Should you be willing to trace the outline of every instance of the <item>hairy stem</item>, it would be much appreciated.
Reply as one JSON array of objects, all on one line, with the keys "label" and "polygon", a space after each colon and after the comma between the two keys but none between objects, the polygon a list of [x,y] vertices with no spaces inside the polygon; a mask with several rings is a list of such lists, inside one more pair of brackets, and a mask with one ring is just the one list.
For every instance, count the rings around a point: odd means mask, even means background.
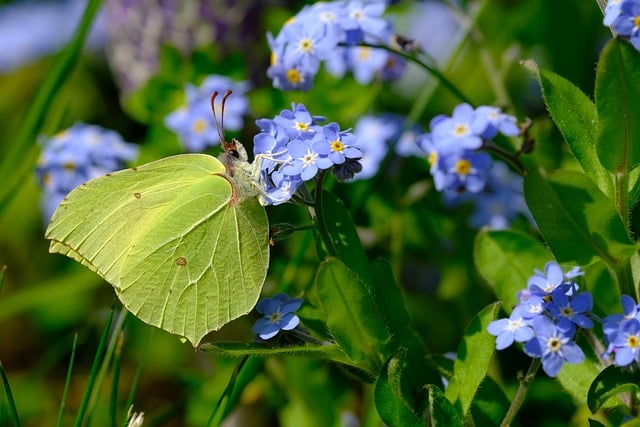
[{"label": "hairy stem", "polygon": [[535,377],[537,371],[541,364],[541,359],[537,358],[533,358],[527,372],[523,377],[519,379],[520,383],[512,402],[501,424],[501,427],[509,427],[513,421],[523,403],[529,388]]}]

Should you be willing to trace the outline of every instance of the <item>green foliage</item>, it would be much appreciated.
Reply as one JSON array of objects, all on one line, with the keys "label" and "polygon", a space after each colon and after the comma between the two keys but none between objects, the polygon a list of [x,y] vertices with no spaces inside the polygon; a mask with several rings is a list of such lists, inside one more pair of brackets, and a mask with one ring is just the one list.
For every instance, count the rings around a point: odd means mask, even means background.
[{"label": "green foliage", "polygon": [[546,176],[539,172],[531,171],[526,178],[524,187],[527,203],[544,237],[555,257],[560,262],[581,265],[588,265],[600,259],[612,267],[624,265],[636,250],[635,245],[630,241],[623,222],[612,203],[593,183],[587,176],[581,173],[564,171]]},{"label": "green foliage", "polygon": [[478,388],[487,374],[488,368],[494,353],[495,341],[494,337],[486,333],[486,328],[491,321],[495,320],[501,303],[496,302],[482,310],[473,320],[469,326],[457,350],[454,365],[453,375],[445,392],[445,396],[453,405],[461,420],[466,417]]},{"label": "green foliage", "polygon": [[587,402],[590,410],[594,413],[604,406],[609,399],[626,397],[628,400],[632,396],[640,392],[640,373],[636,370],[627,370],[613,366],[609,366],[600,372],[593,381],[588,389]]}]

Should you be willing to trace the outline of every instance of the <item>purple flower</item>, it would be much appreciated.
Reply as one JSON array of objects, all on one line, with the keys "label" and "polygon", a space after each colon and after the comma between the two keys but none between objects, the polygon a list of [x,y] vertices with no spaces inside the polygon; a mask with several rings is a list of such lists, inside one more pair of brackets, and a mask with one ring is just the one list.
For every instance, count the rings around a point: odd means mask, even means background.
[{"label": "purple flower", "polygon": [[260,300],[256,306],[256,310],[265,316],[256,321],[252,329],[253,333],[257,335],[263,340],[267,340],[277,335],[281,329],[287,331],[297,327],[300,321],[299,317],[292,313],[299,309],[302,304],[302,299],[294,298],[290,298],[285,294],[281,293],[275,295],[271,298],[267,298]]}]

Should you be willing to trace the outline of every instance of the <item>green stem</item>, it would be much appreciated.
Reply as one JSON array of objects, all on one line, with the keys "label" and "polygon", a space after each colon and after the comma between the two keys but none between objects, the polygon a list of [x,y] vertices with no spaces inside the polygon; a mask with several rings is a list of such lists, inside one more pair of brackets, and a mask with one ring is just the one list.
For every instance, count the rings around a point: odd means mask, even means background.
[{"label": "green stem", "polygon": [[507,151],[491,142],[485,143],[482,147],[484,150],[492,152],[498,155],[508,162],[517,169],[524,176],[527,172],[527,168],[520,160],[516,154]]},{"label": "green stem", "polygon": [[630,217],[628,196],[629,178],[626,162],[622,167],[623,171],[616,173],[614,177],[614,200],[615,206],[623,222],[628,235],[630,235],[629,221]]},{"label": "green stem", "polygon": [[541,358],[533,358],[527,372],[523,377],[519,379],[520,384],[509,408],[501,424],[501,427],[509,427],[513,421],[523,403],[529,388],[535,377],[537,371],[541,364]]},{"label": "green stem", "polygon": [[434,77],[453,94],[462,101],[474,105],[470,99],[438,70],[435,68],[418,59],[415,55],[400,51],[388,46],[368,43],[361,43],[360,46],[383,49],[402,57],[414,63],[422,68]]},{"label": "green stem", "polygon": [[619,290],[621,295],[624,294],[628,295],[637,300],[637,295],[634,283],[631,265],[629,261],[620,267],[616,266],[613,268],[615,273],[618,284]]},{"label": "green stem", "polygon": [[62,422],[68,394],[71,381],[73,368],[76,352],[78,335],[76,333],[74,336],[68,368],[62,396],[59,411],[57,423],[57,427],[62,426]]},{"label": "green stem", "polygon": [[320,171],[315,180],[315,186],[314,190],[315,196],[315,202],[314,206],[309,206],[310,217],[317,226],[317,229],[328,255],[336,257],[338,256],[338,251],[332,238],[329,232],[324,218],[323,205],[323,184],[327,171],[328,170]]}]

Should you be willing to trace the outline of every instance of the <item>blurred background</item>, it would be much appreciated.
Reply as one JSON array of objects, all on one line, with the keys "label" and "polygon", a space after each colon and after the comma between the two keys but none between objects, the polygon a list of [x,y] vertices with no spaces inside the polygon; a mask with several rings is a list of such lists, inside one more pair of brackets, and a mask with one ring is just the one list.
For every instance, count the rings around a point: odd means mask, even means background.
[{"label": "blurred background", "polygon": [[[241,130],[226,132],[251,147],[257,118],[270,118],[294,102],[303,102],[312,114],[322,115],[346,128],[355,127],[362,116],[392,114],[403,117],[411,112],[416,125],[426,130],[433,115],[450,113],[459,100],[413,64],[399,80],[361,85],[349,74],[339,79],[321,71],[308,93],[276,91],[266,74],[270,54],[266,31],[277,34],[284,22],[309,2],[302,1],[148,0],[104,0],[79,59],[52,99],[38,137],[31,141],[29,152],[8,168],[28,169],[0,211],[0,266],[7,266],[0,294],[0,355],[24,426],[51,426],[57,419],[74,336],[79,337],[63,425],[70,425],[79,406],[98,342],[111,308],[121,309],[112,289],[96,275],[63,256],[48,254],[44,192],[35,167],[44,143],[54,135],[80,121],[117,131],[124,140],[139,146],[138,164],[184,151],[176,135],[164,125],[163,118],[183,102],[185,83],[198,84],[206,75],[217,74],[248,82],[249,107]],[[595,1],[575,0],[493,0],[489,1],[397,1],[386,9],[397,33],[417,40],[446,76],[478,105],[497,105],[520,119],[531,118],[535,150],[525,161],[551,169],[572,164],[567,147],[547,117],[536,82],[522,70],[518,62],[529,57],[575,83],[591,97],[598,50],[610,36]],[[451,205],[434,189],[425,157],[393,154],[391,137],[388,152],[375,166],[370,178],[347,183],[329,183],[350,209],[370,258],[383,257],[391,261],[416,329],[434,355],[454,351],[472,316],[496,298],[475,273],[471,251],[477,227],[469,223],[475,207],[468,203]],[[204,426],[239,360],[214,357],[128,316],[125,327],[118,384],[122,405],[139,372],[140,382],[133,399],[135,412],[145,412],[145,426]],[[226,423],[230,426],[381,426],[373,405],[371,391],[336,366],[305,358],[269,358],[243,392],[240,407]],[[87,0],[0,0],[0,164],[18,138],[37,91],[78,26]],[[284,290],[293,296],[302,295],[312,282],[318,260],[310,232],[300,232],[275,245],[264,295]],[[565,397],[556,383],[540,375],[523,407],[520,425],[585,425],[588,408]],[[212,334],[204,341],[253,341],[251,326],[258,316],[250,313]],[[516,372],[529,364],[523,354],[511,349],[500,353],[501,371],[496,373],[506,390],[514,390]],[[271,223],[307,224],[306,211],[291,204],[267,208]],[[107,425],[111,372],[93,406],[92,425]],[[525,213],[514,218],[510,226],[528,232],[534,230]],[[0,425],[8,425],[6,400],[0,400]],[[301,321],[313,321],[313,310],[300,310]]]}]

